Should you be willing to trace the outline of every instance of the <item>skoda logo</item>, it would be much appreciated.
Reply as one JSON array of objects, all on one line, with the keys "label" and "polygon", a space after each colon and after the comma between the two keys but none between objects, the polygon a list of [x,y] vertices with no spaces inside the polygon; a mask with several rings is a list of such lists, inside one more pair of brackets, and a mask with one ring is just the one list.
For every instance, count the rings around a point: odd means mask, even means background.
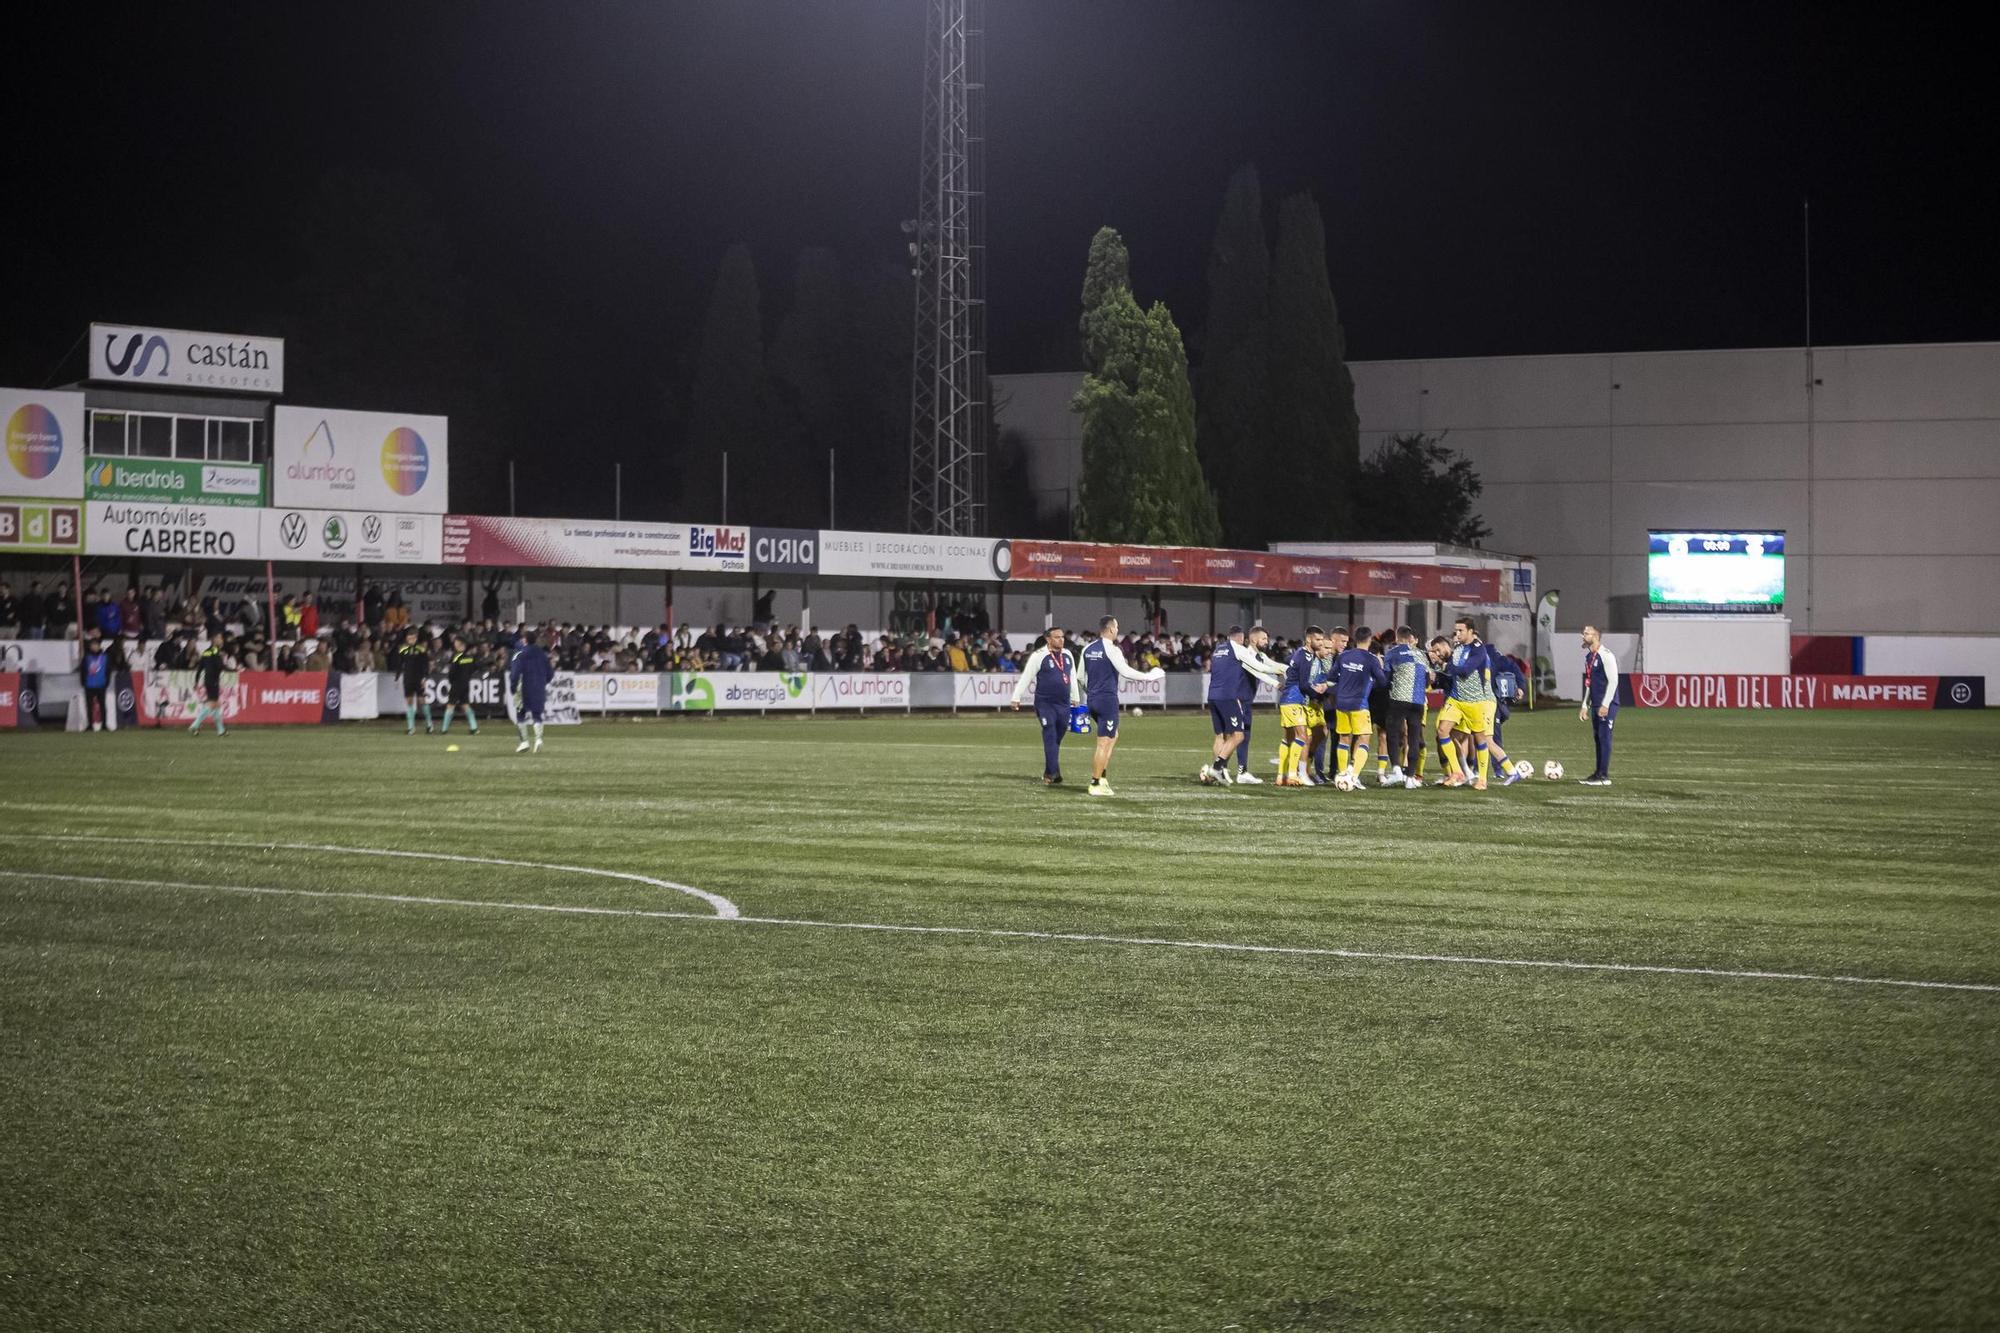
[{"label": "skoda logo", "polygon": [[280,524],[280,535],[283,545],[288,549],[298,549],[305,541],[307,534],[307,523],[303,515],[296,512],[286,513]]},{"label": "skoda logo", "polygon": [[1955,704],[1968,705],[1972,697],[1972,690],[1968,682],[1960,681],[1954,683],[1950,689],[1950,697]]},{"label": "skoda logo", "polygon": [[328,549],[337,550],[343,547],[347,539],[347,527],[344,519],[337,514],[326,519],[323,529],[323,540]]},{"label": "skoda logo", "polygon": [[374,514],[365,515],[362,522],[362,535],[364,543],[372,546],[379,543],[382,535],[382,525],[380,517]]}]

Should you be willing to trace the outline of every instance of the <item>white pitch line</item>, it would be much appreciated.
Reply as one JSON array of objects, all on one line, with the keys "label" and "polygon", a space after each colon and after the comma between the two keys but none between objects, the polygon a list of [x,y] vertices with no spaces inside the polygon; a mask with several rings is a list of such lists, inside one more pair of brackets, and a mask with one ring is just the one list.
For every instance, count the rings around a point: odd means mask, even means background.
[{"label": "white pitch line", "polygon": [[[0,833],[0,840],[19,840],[197,847],[208,849],[229,848],[248,850],[299,850],[363,856],[428,860],[553,871],[634,882],[692,896],[709,904],[719,919],[737,919],[740,910],[726,897],[679,883],[645,875],[581,866],[442,853],[289,842],[237,842],[209,840],[142,839],[105,835],[36,834]],[[426,902],[459,900],[405,899],[376,895],[390,901]],[[276,893],[292,890],[258,890]]]},{"label": "white pitch line", "polygon": [[[253,895],[356,900],[400,904],[685,921],[731,921],[737,924],[813,929],[1183,949],[1193,951],[1394,962],[1701,977],[1992,993],[2000,993],[2000,985],[1860,976],[1677,966],[1499,958],[1467,955],[1369,951],[1326,947],[1265,945],[1013,929],[833,921],[563,905],[339,891],[205,884],[0,869],[0,878],[112,886],[178,889]],[[225,844],[249,849],[270,844]],[[535,863],[502,862],[529,867]]]}]

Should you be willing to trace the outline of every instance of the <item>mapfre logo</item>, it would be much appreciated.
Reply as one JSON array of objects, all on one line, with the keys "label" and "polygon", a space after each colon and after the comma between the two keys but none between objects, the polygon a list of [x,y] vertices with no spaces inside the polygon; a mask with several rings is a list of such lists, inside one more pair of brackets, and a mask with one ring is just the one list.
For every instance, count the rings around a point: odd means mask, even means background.
[{"label": "mapfre logo", "polygon": [[1642,675],[1638,677],[1636,691],[1639,702],[1646,707],[1658,708],[1667,706],[1671,696],[1671,685],[1663,675]]},{"label": "mapfre logo", "polygon": [[258,691],[258,703],[262,705],[277,706],[317,705],[321,702],[322,694],[318,689],[263,689]]}]

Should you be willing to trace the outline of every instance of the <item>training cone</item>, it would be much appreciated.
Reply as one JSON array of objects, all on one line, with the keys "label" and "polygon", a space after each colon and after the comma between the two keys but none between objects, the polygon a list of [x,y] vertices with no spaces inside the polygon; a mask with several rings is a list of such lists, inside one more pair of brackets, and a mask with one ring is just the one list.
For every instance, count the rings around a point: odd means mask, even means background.
[{"label": "training cone", "polygon": [[447,752],[457,752],[460,750],[460,746],[454,743],[447,746]]}]

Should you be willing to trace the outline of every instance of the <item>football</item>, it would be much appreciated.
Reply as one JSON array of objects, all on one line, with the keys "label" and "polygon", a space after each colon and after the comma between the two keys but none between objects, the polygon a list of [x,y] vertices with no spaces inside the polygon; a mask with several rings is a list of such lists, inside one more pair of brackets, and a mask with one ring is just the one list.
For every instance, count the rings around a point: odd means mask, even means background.
[{"label": "football", "polygon": [[1557,781],[1562,779],[1564,775],[1564,770],[1562,765],[1559,761],[1551,760],[1545,763],[1543,773],[1545,779],[1551,781]]},{"label": "football", "polygon": [[1348,791],[1354,789],[1354,783],[1352,777],[1344,771],[1334,775],[1333,784],[1336,790]]},{"label": "football", "polygon": [[1198,781],[1203,785],[1215,785],[1217,781],[1215,770],[1210,766],[1203,766],[1198,773]]},{"label": "football", "polygon": [[1132,714],[1135,716],[1143,716],[1143,707],[1136,706],[1131,709]]},{"label": "football", "polygon": [[1516,762],[1514,766],[1514,771],[1519,778],[1525,779],[1533,777],[1534,768],[1531,761],[1523,759]]}]

